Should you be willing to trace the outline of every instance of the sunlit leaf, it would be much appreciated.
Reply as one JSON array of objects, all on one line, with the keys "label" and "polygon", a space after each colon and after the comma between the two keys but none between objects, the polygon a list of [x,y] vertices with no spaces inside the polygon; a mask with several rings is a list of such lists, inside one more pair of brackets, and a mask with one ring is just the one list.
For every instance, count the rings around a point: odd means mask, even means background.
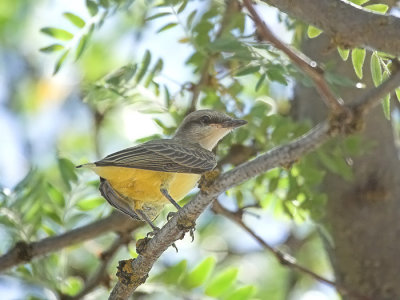
[{"label": "sunlit leaf", "polygon": [[70,50],[68,50],[64,52],[57,61],[53,72],[53,75],[57,74],[64,62],[68,55],[69,51]]},{"label": "sunlit leaf", "polygon": [[364,49],[357,48],[352,50],[352,61],[354,69],[356,74],[359,79],[362,79],[363,75],[363,67],[365,59],[366,54],[366,50]]},{"label": "sunlit leaf", "polygon": [[102,204],[104,204],[104,199],[100,197],[95,197],[97,198],[86,199],[82,200],[77,203],[77,207],[81,210],[84,211],[88,211],[93,209],[101,205]]},{"label": "sunlit leaf", "polygon": [[50,53],[62,50],[64,49],[64,46],[59,44],[52,44],[52,45],[39,49],[39,51],[46,53]]},{"label": "sunlit leaf", "polygon": [[309,38],[314,38],[318,36],[322,33],[322,30],[311,25],[309,25],[307,30],[307,34]]},{"label": "sunlit leaf", "polygon": [[197,287],[203,284],[207,279],[210,275],[216,263],[216,261],[214,257],[208,257],[201,262],[188,274],[184,277],[182,282],[182,286],[187,289],[192,289]]},{"label": "sunlit leaf", "polygon": [[389,6],[385,4],[371,4],[363,7],[369,10],[385,14],[389,8]]},{"label": "sunlit leaf", "polygon": [[396,88],[395,92],[396,94],[396,98],[397,96],[398,101],[400,101],[400,88]]},{"label": "sunlit leaf", "polygon": [[205,292],[206,295],[213,297],[218,297],[224,293],[226,291],[233,285],[236,280],[238,273],[239,270],[236,268],[229,268],[221,273],[211,280],[211,281],[207,286]]},{"label": "sunlit leaf", "polygon": [[49,27],[45,27],[40,29],[40,31],[45,34],[55,38],[59,40],[67,41],[72,39],[74,35],[71,33],[65,30],[57,28]]},{"label": "sunlit leaf", "polygon": [[380,85],[382,81],[382,70],[381,66],[380,59],[376,52],[374,52],[371,57],[371,61],[370,65],[371,69],[371,73],[374,84],[376,86]]},{"label": "sunlit leaf", "polygon": [[355,4],[360,5],[360,6],[365,3],[369,1],[370,0],[349,0]]},{"label": "sunlit leaf", "polygon": [[179,283],[180,280],[186,270],[187,266],[187,260],[183,260],[181,261],[175,265],[168,268],[164,271],[153,278],[153,281],[161,281],[166,284],[175,284]]},{"label": "sunlit leaf", "polygon": [[350,50],[348,49],[343,49],[339,47],[337,47],[338,52],[341,57],[344,61],[348,61],[347,60],[349,56]]},{"label": "sunlit leaf", "polygon": [[226,296],[225,300],[246,300],[251,299],[251,297],[255,294],[256,290],[256,287],[251,285],[249,285],[240,288],[236,290],[231,294],[227,297]]},{"label": "sunlit leaf", "polygon": [[390,120],[391,118],[390,100],[390,94],[387,94],[383,99],[382,103],[383,109],[384,114],[387,120]]},{"label": "sunlit leaf", "polygon": [[66,12],[63,15],[73,24],[79,28],[83,28],[85,25],[86,24],[84,20],[78,16],[72,13]]}]

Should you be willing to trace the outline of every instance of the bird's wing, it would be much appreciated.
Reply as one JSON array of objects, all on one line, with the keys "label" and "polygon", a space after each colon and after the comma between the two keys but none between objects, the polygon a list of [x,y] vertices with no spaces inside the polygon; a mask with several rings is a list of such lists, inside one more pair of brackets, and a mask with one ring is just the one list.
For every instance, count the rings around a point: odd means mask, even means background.
[{"label": "bird's wing", "polygon": [[216,165],[216,159],[213,153],[203,148],[199,145],[188,142],[183,143],[180,141],[164,139],[165,140],[155,140],[133,147],[125,149],[109,155],[100,161],[95,162],[96,166],[116,166],[167,172],[186,173],[191,173],[200,174],[213,169]]}]

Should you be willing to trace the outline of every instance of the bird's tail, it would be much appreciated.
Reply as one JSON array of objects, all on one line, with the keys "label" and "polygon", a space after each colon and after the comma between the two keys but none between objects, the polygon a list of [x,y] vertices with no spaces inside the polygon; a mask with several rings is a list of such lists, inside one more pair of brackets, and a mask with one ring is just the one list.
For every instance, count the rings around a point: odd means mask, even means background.
[{"label": "bird's tail", "polygon": [[81,167],[86,168],[92,168],[96,166],[94,163],[88,163],[84,164],[76,166],[76,168],[83,168]]}]

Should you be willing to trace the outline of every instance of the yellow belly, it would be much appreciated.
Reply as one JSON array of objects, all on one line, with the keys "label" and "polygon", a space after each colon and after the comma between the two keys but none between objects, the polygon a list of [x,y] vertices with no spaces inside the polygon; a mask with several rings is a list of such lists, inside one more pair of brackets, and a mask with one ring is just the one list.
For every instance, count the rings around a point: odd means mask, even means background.
[{"label": "yellow belly", "polygon": [[171,173],[163,172],[130,168],[116,167],[106,167],[90,166],[90,168],[100,176],[108,180],[112,187],[121,194],[134,200],[144,202],[167,202],[169,201],[161,194],[160,189],[164,184],[169,193],[175,201],[179,201],[191,191],[196,185],[201,176],[197,174]]}]

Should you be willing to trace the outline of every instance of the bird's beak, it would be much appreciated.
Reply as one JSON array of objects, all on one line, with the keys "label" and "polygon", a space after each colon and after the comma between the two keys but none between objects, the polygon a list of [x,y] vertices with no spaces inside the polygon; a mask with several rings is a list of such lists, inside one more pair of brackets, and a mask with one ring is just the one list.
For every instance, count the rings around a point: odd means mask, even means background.
[{"label": "bird's beak", "polygon": [[238,119],[231,119],[226,121],[225,121],[221,124],[223,128],[236,128],[244,125],[248,123],[247,121]]}]

